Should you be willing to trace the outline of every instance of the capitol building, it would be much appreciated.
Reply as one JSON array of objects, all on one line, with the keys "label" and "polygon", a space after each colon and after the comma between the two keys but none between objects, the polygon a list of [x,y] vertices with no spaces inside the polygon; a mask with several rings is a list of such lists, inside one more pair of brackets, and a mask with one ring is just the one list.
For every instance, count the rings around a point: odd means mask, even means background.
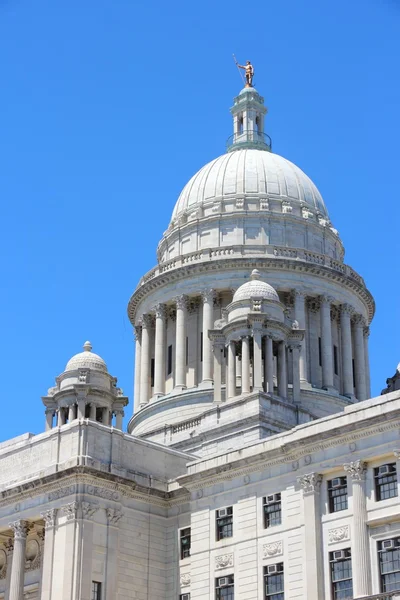
[{"label": "capitol building", "polygon": [[[249,84],[233,99],[233,133],[223,154],[201,168],[182,189],[157,250],[157,265],[140,279],[127,305],[135,340],[134,393],[130,402],[89,341],[68,362],[44,397],[43,434],[24,434],[0,444],[0,600],[293,600],[400,599],[400,507],[397,469],[400,465],[400,365],[379,396],[371,399],[368,341],[376,304],[361,275],[344,261],[345,249],[318,188],[300,168],[274,152],[267,132],[265,99]],[[127,409],[132,413],[126,433],[122,424]]]}]

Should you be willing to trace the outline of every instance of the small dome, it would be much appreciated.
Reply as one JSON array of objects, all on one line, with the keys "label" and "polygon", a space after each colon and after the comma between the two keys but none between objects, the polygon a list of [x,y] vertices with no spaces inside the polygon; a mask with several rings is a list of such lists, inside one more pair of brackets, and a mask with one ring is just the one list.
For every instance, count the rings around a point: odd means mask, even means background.
[{"label": "small dome", "polygon": [[275,289],[267,283],[261,280],[261,276],[258,270],[256,269],[252,271],[250,280],[238,288],[233,297],[233,302],[244,300],[248,300],[253,297],[261,298],[267,300],[279,301],[279,297]]},{"label": "small dome", "polygon": [[74,371],[80,369],[91,369],[96,371],[100,371],[104,373],[108,372],[107,366],[104,360],[98,355],[92,352],[92,344],[88,341],[83,345],[84,351],[77,354],[70,359],[65,367],[65,371]]}]

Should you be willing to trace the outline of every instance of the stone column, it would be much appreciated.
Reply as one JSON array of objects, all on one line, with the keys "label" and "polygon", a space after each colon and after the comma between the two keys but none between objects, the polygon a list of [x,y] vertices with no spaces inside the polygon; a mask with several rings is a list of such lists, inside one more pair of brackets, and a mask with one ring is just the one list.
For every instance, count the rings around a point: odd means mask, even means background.
[{"label": "stone column", "polygon": [[351,316],[353,313],[353,308],[348,304],[342,304],[340,312],[341,338],[342,370],[343,395],[353,399],[354,397],[353,375],[352,354]]},{"label": "stone column", "polygon": [[9,600],[10,589],[11,571],[12,563],[13,543],[13,539],[10,537],[5,543],[5,548],[7,559],[7,568],[6,572],[5,585],[4,600]]},{"label": "stone column", "polygon": [[212,344],[214,359],[214,402],[222,402],[222,366],[224,355],[224,341],[220,340],[213,340]]},{"label": "stone column", "polygon": [[123,422],[124,412],[122,409],[118,409],[115,411],[116,417],[116,423],[115,428],[122,431],[123,426]]},{"label": "stone column", "polygon": [[77,417],[79,419],[84,419],[85,417],[86,400],[85,398],[87,397],[82,397],[78,396],[77,403],[78,404]]},{"label": "stone column", "polygon": [[41,515],[45,523],[45,532],[43,556],[41,591],[40,600],[51,600],[52,590],[53,569],[54,553],[55,532],[55,528],[57,509],[52,508],[41,513]]},{"label": "stone column", "polygon": [[187,297],[181,294],[176,300],[176,341],[175,364],[175,388],[182,389],[180,390],[186,389],[186,330],[187,308]]},{"label": "stone column", "polygon": [[306,588],[304,596],[308,599],[323,600],[325,596],[324,591],[323,560],[324,555],[322,550],[321,537],[320,500],[320,489],[322,476],[316,473],[311,473],[297,478],[298,482],[303,491],[304,513],[304,524],[305,546],[304,554],[305,558],[305,582]]},{"label": "stone column", "polygon": [[370,330],[367,325],[364,329],[364,352],[365,358],[366,390],[366,396],[368,399],[371,398],[371,390],[370,375],[369,352],[369,340]]},{"label": "stone column", "polygon": [[227,397],[230,398],[234,397],[236,394],[236,346],[235,341],[229,341],[228,350],[228,368],[227,391],[228,389]]},{"label": "stone column", "polygon": [[143,315],[142,320],[142,330],[141,353],[140,385],[140,408],[142,408],[149,402],[150,388],[150,333],[152,322],[150,315]]},{"label": "stone column", "polygon": [[14,533],[14,545],[11,569],[10,586],[9,600],[23,600],[24,589],[25,558],[27,530],[28,532],[27,521],[19,520],[9,524]]},{"label": "stone column", "polygon": [[[294,309],[295,319],[298,323],[301,330],[306,330],[306,317],[305,306],[306,296],[305,292],[298,290],[293,290],[294,300]],[[307,356],[306,338],[304,335],[304,339],[300,342],[301,346],[299,364],[300,373],[300,377],[301,381],[308,381]]]},{"label": "stone column", "polygon": [[215,290],[211,289],[202,291],[203,307],[203,319],[202,328],[203,332],[202,341],[202,381],[212,383],[212,353],[211,342],[207,333],[214,328],[214,306]]},{"label": "stone column", "polygon": [[70,404],[68,408],[68,422],[72,422],[75,418],[75,404]]},{"label": "stone column", "polygon": [[352,537],[352,555],[353,577],[353,592],[354,598],[359,598],[372,595],[371,584],[371,567],[369,551],[369,539],[367,523],[367,516],[365,484],[366,463],[361,460],[358,460],[350,463],[344,464],[344,468],[352,482],[352,502],[353,514]]},{"label": "stone column", "polygon": [[95,421],[96,421],[97,410],[97,406],[96,405],[93,401],[90,405],[90,420]]},{"label": "stone column", "polygon": [[140,386],[141,376],[141,362],[142,340],[142,328],[139,324],[134,327],[135,335],[135,359],[134,382],[134,410],[135,414],[139,409],[140,405],[140,392],[141,384]]},{"label": "stone column", "polygon": [[103,598],[110,600],[117,598],[118,572],[119,537],[120,521],[123,516],[122,510],[115,508],[106,508],[107,526],[107,552],[104,579],[104,586],[105,590]]},{"label": "stone column", "polygon": [[333,390],[333,358],[332,341],[331,318],[331,303],[333,302],[333,298],[326,296],[321,296],[321,303],[320,311],[321,321],[321,348],[322,370],[322,388],[329,390]]},{"label": "stone column", "polygon": [[354,318],[354,362],[355,370],[356,398],[360,401],[365,400],[367,396],[366,391],[365,355],[364,350],[364,335],[365,319],[360,315],[356,315]]},{"label": "stone column", "polygon": [[262,340],[261,329],[257,328],[253,328],[253,391],[262,391],[263,387],[262,384]]},{"label": "stone column", "polygon": [[242,372],[241,383],[242,387],[241,392],[242,394],[246,394],[250,393],[250,340],[249,336],[242,336]]},{"label": "stone column", "polygon": [[164,304],[157,304],[155,311],[155,352],[154,375],[154,382],[153,397],[159,397],[165,394],[165,355],[166,321],[166,310]]},{"label": "stone column", "polygon": [[57,425],[60,426],[64,425],[65,423],[65,408],[63,407],[59,407],[57,410]]},{"label": "stone column", "polygon": [[289,347],[292,353],[292,386],[293,402],[300,402],[300,366],[302,346],[301,344],[291,344]]},{"label": "stone column", "polygon": [[45,430],[47,431],[52,429],[53,425],[54,409],[46,409],[45,412],[46,417],[46,421]]},{"label": "stone column", "polygon": [[273,356],[273,341],[271,335],[266,335],[264,339],[264,352],[265,356],[264,361],[264,388],[266,393],[273,394],[274,390],[273,371],[274,371]]},{"label": "stone column", "polygon": [[285,341],[280,341],[278,347],[278,395],[283,398],[287,398],[287,375],[286,352],[286,345]]}]

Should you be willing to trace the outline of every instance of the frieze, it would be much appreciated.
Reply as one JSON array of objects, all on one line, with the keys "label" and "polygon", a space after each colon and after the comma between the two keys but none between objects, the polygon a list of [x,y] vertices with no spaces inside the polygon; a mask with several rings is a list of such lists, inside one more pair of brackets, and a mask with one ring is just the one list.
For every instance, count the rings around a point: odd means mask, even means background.
[{"label": "frieze", "polygon": [[215,569],[223,569],[228,567],[232,567],[234,563],[234,557],[233,553],[230,553],[221,555],[215,557]]},{"label": "frieze", "polygon": [[340,527],[328,530],[328,543],[331,544],[339,542],[350,539],[350,530],[349,525],[345,525]]},{"label": "frieze", "polygon": [[262,549],[262,553],[263,559],[267,559],[273,557],[283,554],[283,542],[281,541],[278,541],[269,543],[263,545]]},{"label": "frieze", "polygon": [[48,494],[48,500],[51,501],[59,499],[67,496],[75,494],[76,490],[76,486],[75,485],[71,485],[67,487],[62,487]]},{"label": "frieze", "polygon": [[106,489],[98,486],[87,485],[85,490],[88,494],[97,496],[107,500],[118,501],[120,500],[120,495],[117,491],[113,490]]}]

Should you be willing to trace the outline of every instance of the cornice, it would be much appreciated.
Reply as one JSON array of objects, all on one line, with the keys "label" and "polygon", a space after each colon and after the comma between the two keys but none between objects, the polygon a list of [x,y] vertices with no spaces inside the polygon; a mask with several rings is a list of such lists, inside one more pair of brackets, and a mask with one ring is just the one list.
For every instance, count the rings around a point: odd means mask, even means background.
[{"label": "cornice", "polygon": [[[164,286],[186,278],[191,278],[199,274],[206,274],[218,271],[244,269],[251,270],[255,268],[262,269],[268,269],[272,271],[285,271],[306,273],[339,283],[341,287],[352,290],[363,302],[367,309],[369,323],[372,319],[375,311],[375,303],[371,294],[365,286],[355,279],[338,270],[328,266],[297,258],[271,256],[261,257],[236,257],[224,256],[223,258],[208,260],[209,261],[200,260],[196,263],[187,263],[179,267],[174,266],[149,279],[137,288],[130,298],[128,306],[128,316],[132,324],[135,325],[137,306],[147,295]],[[178,257],[177,262],[182,258]],[[346,268],[347,264],[342,266]]]}]

